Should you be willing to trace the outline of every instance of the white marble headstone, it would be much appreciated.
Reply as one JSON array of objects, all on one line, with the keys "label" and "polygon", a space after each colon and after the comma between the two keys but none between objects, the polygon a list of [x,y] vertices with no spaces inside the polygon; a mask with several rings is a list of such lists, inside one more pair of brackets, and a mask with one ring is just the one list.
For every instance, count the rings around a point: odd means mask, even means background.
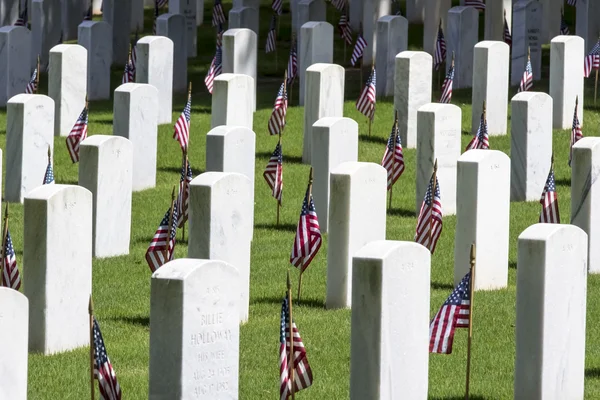
[{"label": "white marble headstone", "polygon": [[328,246],[327,261],[327,276],[326,305],[327,309],[344,308],[350,308],[352,300],[352,256],[364,246],[373,241],[385,239],[386,231],[386,213],[387,171],[380,165],[375,163],[355,162],[346,162],[339,165],[331,171],[330,181],[331,191],[330,197]]},{"label": "white marble headstone", "polygon": [[312,21],[304,23],[301,27],[298,42],[298,47],[299,51],[298,56],[299,102],[301,106],[305,104],[305,91],[306,69],[316,63],[333,63],[333,26],[326,22],[316,22]]},{"label": "white marble headstone", "polygon": [[586,52],[584,55],[584,41],[581,37],[575,36],[558,36],[551,40],[550,53],[550,72],[549,93],[553,100],[553,112],[552,116],[554,129],[572,129],[573,117],[576,99],[578,99],[578,116],[581,126],[584,122],[584,87],[583,62]]},{"label": "white marble headstone", "polygon": [[158,124],[170,124],[172,120],[173,69],[173,62],[174,46],[173,41],[166,37],[160,36],[147,36],[138,40],[137,47],[136,82],[150,84],[157,88],[159,93]]},{"label": "white marble headstone", "polygon": [[306,105],[304,108],[304,133],[303,142],[302,163],[311,164],[312,146],[311,148],[313,124],[320,119],[326,117],[343,117],[344,97],[344,82],[345,72],[344,68],[336,64],[316,63],[307,68],[306,73],[305,91],[306,95]]},{"label": "white marble headstone", "polygon": [[44,95],[20,94],[10,99],[7,105],[6,156],[6,179],[4,196],[6,201],[21,203],[26,194],[37,187],[42,185],[48,163],[47,153],[49,145],[53,155],[54,137],[53,133],[55,112],[54,107],[54,101],[49,97]]},{"label": "white marble headstone", "polygon": [[376,67],[377,76],[376,85],[376,93],[378,98],[384,96],[389,97],[394,95],[395,79],[395,58],[397,54],[407,50],[408,46],[408,21],[403,16],[397,16],[387,15],[380,18],[377,22],[377,26]]},{"label": "white marble headstone", "polygon": [[132,142],[123,137],[110,135],[95,135],[87,138],[80,144],[79,185],[89,190],[93,196],[93,214],[92,218],[93,228],[92,249],[94,257],[102,258],[129,254],[131,230],[133,150]]},{"label": "white marble headstone", "polygon": [[42,352],[47,355],[70,350],[89,345],[90,337],[88,307],[92,286],[92,193],[81,186],[55,184],[42,186],[28,193],[25,198],[24,209],[23,274],[25,278],[24,293],[29,300],[29,352]]},{"label": "white marble headstone", "polygon": [[561,21],[564,4],[563,0],[545,0],[543,3],[543,14],[542,39],[544,44],[550,43],[552,39],[560,34]]},{"label": "white marble headstone", "polygon": [[303,25],[308,22],[327,22],[326,13],[327,8],[325,0],[300,0],[297,5],[298,9],[297,30],[300,30]]},{"label": "white marble headstone", "polygon": [[350,367],[350,400],[377,399],[395,399],[399,396],[408,399],[423,399],[427,398],[428,380],[430,301],[430,275],[431,255],[428,249],[417,243],[379,240],[371,242],[355,253],[353,261]]},{"label": "white marble headstone", "polygon": [[512,98],[511,106],[511,201],[538,201],[544,189],[551,162],[552,150],[552,117],[553,99],[545,93],[528,91],[519,93]]},{"label": "white marble headstone", "polygon": [[31,76],[33,70],[30,63],[31,45],[31,33],[28,28],[17,26],[4,26],[0,28],[0,107],[5,107],[8,100],[17,94],[24,93]]},{"label": "white marble headstone", "polygon": [[[474,46],[478,41],[479,19],[479,12],[473,7],[458,6],[450,9],[448,15],[446,37],[447,48],[446,57],[446,71],[450,69],[453,51],[455,55],[455,71],[453,85],[453,89],[468,88],[472,86],[473,72]],[[522,76],[522,69],[520,73]]]},{"label": "white marble headstone", "polygon": [[55,104],[54,133],[55,136],[68,136],[76,121],[85,106],[88,67],[87,58],[87,51],[83,46],[72,44],[61,44],[52,48],[50,52],[50,70],[48,78],[48,96],[52,98]]},{"label": "white marble headstone", "polygon": [[406,12],[407,18],[410,23],[414,23],[421,24],[424,20],[425,8],[426,0],[406,0]]},{"label": "white marble headstone", "polygon": [[474,48],[472,91],[472,118],[471,133],[476,136],[485,100],[487,108],[486,113],[488,132],[489,136],[506,135],[507,131],[507,119],[509,80],[509,66],[510,48],[506,43],[499,41],[483,41],[476,44]]},{"label": "white marble headstone", "polygon": [[0,399],[27,400],[28,363],[28,334],[29,312],[29,302],[26,296],[13,289],[5,287],[0,287],[0,302],[3,306],[0,315]]},{"label": "white marble headstone", "polygon": [[197,57],[197,25],[196,21],[197,15],[197,2],[188,0],[170,0],[168,5],[169,7],[169,13],[183,15],[185,19],[184,26],[186,45],[185,44],[186,51],[183,53],[189,58]]},{"label": "white marble headstone", "polygon": [[426,0],[426,11],[424,20],[423,43],[423,50],[433,56],[435,53],[439,27],[441,21],[441,26],[444,33],[446,36],[447,28],[447,21],[448,11],[451,7],[451,0]]},{"label": "white marble headstone", "polygon": [[475,276],[475,290],[501,289],[507,287],[508,277],[509,230],[510,212],[510,159],[505,153],[495,150],[470,150],[459,157],[457,175],[457,204],[454,261],[454,286],[458,284],[470,268],[470,249],[472,244],[476,243],[477,270]]},{"label": "white marble headstone", "polygon": [[594,46],[597,43],[600,32],[600,2],[593,0],[576,0],[576,26],[575,35],[583,38],[585,42],[585,53],[587,54]]},{"label": "white marble headstone", "polygon": [[362,22],[363,36],[367,43],[367,45],[363,52],[363,64],[367,66],[371,65],[376,60],[377,44],[378,39],[377,36],[377,22],[379,18],[391,14],[391,0],[362,0],[363,10],[363,15]]},{"label": "white marble headstone", "polygon": [[[510,31],[512,34],[512,10],[513,0],[492,0],[486,2],[485,17],[485,23],[484,38],[488,41],[504,41],[504,25],[505,17]],[[557,0],[549,0],[553,2]],[[557,25],[558,30],[559,25]]]},{"label": "white marble headstone", "polygon": [[173,42],[173,92],[187,93],[188,85],[186,34],[186,18],[180,14],[161,14],[156,21],[156,35],[167,37]]},{"label": "white marble headstone", "polygon": [[157,148],[157,123],[159,96],[158,90],[154,86],[147,84],[125,83],[114,90],[113,135],[121,136],[130,140],[133,147],[133,176],[132,191],[138,191],[155,187],[156,183]]},{"label": "white marble headstone", "polygon": [[[113,46],[112,44],[113,55],[112,60],[115,65],[123,66],[128,60],[128,55],[130,40],[132,13],[132,0],[103,0],[103,20],[107,22],[112,28],[112,34]],[[138,61],[140,58],[140,49],[138,46]],[[168,56],[164,55],[165,59]]]},{"label": "white marble headstone", "polygon": [[238,399],[239,353],[239,298],[240,278],[237,269],[225,262],[217,260],[204,260],[183,258],[166,263],[152,275],[150,302],[150,332],[149,399],[163,399],[182,400],[187,399],[222,400]]},{"label": "white marble headstone", "polygon": [[224,73],[215,78],[212,99],[211,128],[223,125],[236,126],[243,126],[252,129],[253,125],[253,110],[255,87],[254,80],[251,76],[240,74]]},{"label": "white marble headstone", "polygon": [[228,25],[229,29],[236,29],[243,28],[252,30],[258,37],[259,31],[259,9],[252,7],[240,7],[236,8],[232,8],[229,13]]},{"label": "white marble headstone", "polygon": [[144,0],[131,0],[132,9],[131,18],[131,31],[136,31],[140,32],[143,31],[144,26]]},{"label": "white marble headstone", "polygon": [[337,166],[345,162],[358,161],[358,144],[359,140],[358,125],[353,119],[340,117],[326,117],[318,120],[313,124],[311,143],[311,158],[314,178],[312,191],[316,210],[319,216],[319,225],[321,233],[326,233],[328,229],[328,220],[330,201],[330,174]]},{"label": "white marble headstone", "polygon": [[438,164],[437,177],[440,182],[443,216],[456,214],[457,192],[457,161],[461,154],[461,129],[462,113],[460,107],[450,104],[430,103],[418,108],[417,119],[418,126],[417,130],[416,195],[416,215],[418,215],[423,201],[423,195],[427,190],[433,171],[436,160]]},{"label": "white marble headstone", "polygon": [[514,3],[513,10],[513,24],[512,37],[511,60],[511,86],[518,86],[520,82],[526,67],[528,50],[530,51],[534,82],[541,79],[542,45],[542,32],[543,6],[538,0],[519,0]]},{"label": "white marble headstone", "polygon": [[85,0],[62,0],[62,31],[64,40],[68,41],[77,39],[78,35],[78,25],[83,19],[87,12],[89,1]]},{"label": "white marble headstone", "polygon": [[348,0],[349,10],[349,22],[353,32],[358,32],[360,24],[362,23],[363,15],[363,7],[362,0]]},{"label": "white marble headstone", "polygon": [[8,26],[13,25],[18,17],[18,2],[15,0],[0,0],[0,26]]},{"label": "white marble headstone", "polygon": [[87,78],[87,94],[89,100],[99,100],[110,99],[110,69],[112,62],[112,28],[106,21],[83,21],[79,26],[78,43],[86,49],[88,58],[87,63],[88,67]]},{"label": "white marble headstone", "polygon": [[535,224],[523,231],[518,240],[518,251],[516,294],[516,347],[514,393],[515,399],[584,399],[584,389],[586,325],[587,258],[587,235],[579,227],[563,224]]},{"label": "white marble headstone", "polygon": [[[61,0],[32,0],[32,25],[34,40],[34,44],[38,37],[41,42],[39,48],[40,62],[42,66],[47,67],[49,64],[49,54],[51,49],[59,43],[62,33],[62,11]],[[37,58],[37,54],[32,54],[32,64]],[[38,47],[34,45],[33,48],[34,51],[38,50]],[[36,29],[39,33],[36,35]]]},{"label": "white marble headstone", "polygon": [[257,35],[253,30],[241,28],[239,29],[229,29],[223,34],[222,65],[222,73],[241,74],[247,75],[253,78],[253,89],[251,101],[251,112],[256,111],[257,56]]},{"label": "white marble headstone", "polygon": [[205,172],[192,180],[190,187],[188,258],[223,260],[236,268],[239,273],[239,289],[235,292],[239,298],[239,321],[243,323],[248,320],[249,312],[250,272],[250,253],[253,227],[251,217],[254,204],[251,198],[251,182],[246,176],[236,173],[212,172]]},{"label": "white marble headstone", "polygon": [[432,92],[432,56],[425,52],[413,51],[405,51],[395,56],[395,75],[394,108],[398,113],[398,123],[402,144],[404,148],[416,148],[417,144],[417,111],[421,106],[431,102]]},{"label": "white marble headstone", "polygon": [[594,137],[587,137],[578,141],[573,147],[573,158],[571,166],[571,223],[586,232],[588,236],[588,268],[590,273],[600,273],[600,246],[596,245],[600,232],[600,214],[597,206],[600,196],[600,182],[599,178],[600,170],[600,138]]}]

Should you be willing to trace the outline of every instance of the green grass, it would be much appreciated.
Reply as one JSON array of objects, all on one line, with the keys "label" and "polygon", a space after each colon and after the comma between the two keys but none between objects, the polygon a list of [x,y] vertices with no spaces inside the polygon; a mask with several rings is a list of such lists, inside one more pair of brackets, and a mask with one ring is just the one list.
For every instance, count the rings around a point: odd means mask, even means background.
[{"label": "green grass", "polygon": [[[297,106],[298,85],[293,88],[294,99],[288,113],[288,123],[283,140],[285,187],[280,229],[274,229],[276,204],[262,177],[262,171],[277,141],[267,133],[267,121],[286,64],[289,47],[289,13],[282,17],[277,68],[274,55],[264,55],[263,48],[270,17],[269,5],[263,2],[259,48],[259,88],[254,126],[257,135],[256,154],[255,230],[252,250],[250,319],[241,329],[240,356],[240,399],[265,399],[278,397],[278,345],[280,300],[284,292],[289,255],[309,169],[308,165],[301,165],[303,109]],[[127,256],[93,261],[93,290],[96,314],[101,325],[108,350],[126,399],[146,399],[148,395],[150,272],[144,259],[145,250],[170,200],[171,188],[178,182],[181,158],[179,146],[172,138],[172,125],[161,125],[158,138],[157,188],[133,194],[131,253]],[[475,306],[472,383],[472,394],[485,399],[511,398],[513,394],[516,253],[517,237],[528,226],[538,221],[539,203],[511,203],[509,285],[505,290],[478,292]],[[314,374],[314,386],[298,395],[300,399],[343,399],[349,396],[350,310],[325,311],[327,234],[323,246],[303,278],[303,302],[295,307],[295,319],[301,331]],[[82,399],[89,395],[88,349],[83,349],[51,356],[31,354],[29,360],[29,399]],[[214,34],[210,26],[210,7],[206,1],[204,24],[198,31],[198,57],[189,63],[188,73],[194,87],[190,160],[195,176],[203,172],[205,165],[205,135],[210,129],[211,100],[202,82],[214,51]],[[346,99],[344,115],[358,121],[360,129],[359,160],[380,163],[393,118],[393,98],[383,99],[378,102],[372,138],[367,138],[367,120],[355,110],[354,103],[359,91],[359,71],[348,69],[346,73]],[[458,330],[453,355],[431,355],[429,367],[429,396],[433,399],[456,399],[464,397],[464,375],[466,355],[466,330]],[[387,220],[387,239],[412,241],[416,222],[414,211],[415,187],[415,150],[405,150],[406,170],[395,187],[393,209]],[[590,274],[588,284],[586,360],[586,399],[600,398],[600,294],[600,279]],[[444,229],[431,265],[431,314],[435,312],[451,291],[453,275],[455,216],[444,217]],[[557,130],[553,132],[557,182],[563,222],[567,222],[570,208],[570,170],[567,165],[569,132]],[[58,183],[77,184],[78,165],[70,163],[63,138],[55,138],[55,175]],[[90,103],[90,134],[112,134],[112,101]],[[471,120],[471,90],[456,90],[453,101],[463,112],[463,148],[468,143]],[[11,230],[19,264],[22,269],[23,227],[23,207],[15,204],[12,209]],[[592,80],[587,80],[584,136],[596,135],[600,113],[591,107],[593,96]],[[535,90],[548,92],[549,49],[545,46],[543,80],[535,83]],[[409,49],[418,49],[421,42],[422,26],[410,26]],[[490,138],[491,147],[510,154],[510,137]],[[173,123],[183,108],[185,93],[174,96]],[[346,65],[340,41],[336,35],[335,62]],[[178,241],[175,257],[187,256],[187,243]],[[119,85],[122,71],[120,66],[113,69],[113,88]],[[6,111],[0,110],[0,127],[6,127]],[[146,27],[152,27],[151,10],[146,10]],[[0,132],[0,145],[5,150],[6,130]],[[439,88],[434,77],[434,101],[439,97]],[[336,17],[329,7],[329,21],[335,23]],[[574,21],[571,8],[567,7],[569,21]],[[42,92],[47,84],[42,76]],[[517,90],[511,87],[511,98]]]}]

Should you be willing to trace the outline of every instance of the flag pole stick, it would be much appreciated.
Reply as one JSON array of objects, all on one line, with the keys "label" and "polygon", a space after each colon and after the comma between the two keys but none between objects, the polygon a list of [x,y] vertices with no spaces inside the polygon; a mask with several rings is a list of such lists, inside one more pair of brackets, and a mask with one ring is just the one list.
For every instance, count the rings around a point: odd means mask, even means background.
[{"label": "flag pole stick", "polygon": [[[186,148],[183,155],[184,159],[184,176],[183,193],[181,193],[181,199],[182,203],[185,199],[184,198],[185,192],[186,194],[188,190],[187,173],[189,163],[188,158],[188,153]],[[182,224],[182,241],[186,240],[185,239],[185,220]]]},{"label": "flag pole stick", "polygon": [[4,225],[3,229],[2,244],[2,248],[0,252],[2,258],[0,264],[0,286],[3,286],[3,274],[4,260],[6,255],[5,253],[8,231],[8,201],[5,206]]},{"label": "flag pole stick", "polygon": [[[438,68],[438,87],[442,86],[441,85],[441,72],[442,72],[441,68]],[[438,28],[438,36],[442,26],[442,20],[440,17],[440,20]],[[437,37],[436,40],[436,46],[435,46],[437,49]],[[446,62],[444,59],[444,64],[446,67]],[[435,52],[435,49],[434,50]]]},{"label": "flag pole stick", "polygon": [[37,70],[36,81],[36,85],[35,94],[38,94],[39,90],[39,84],[41,71],[40,70],[40,57],[38,53],[37,60]]},{"label": "flag pole stick", "polygon": [[164,256],[164,260],[163,264],[167,263],[169,261],[168,258],[168,251],[170,239],[171,230],[173,225],[173,215],[175,203],[175,187],[174,185],[172,192],[172,197],[170,209],[169,224],[167,232],[165,248],[163,252]]},{"label": "flag pole stick", "polygon": [[393,184],[393,178],[395,166],[395,153],[396,147],[395,149],[398,132],[398,114],[396,109],[395,114],[394,130],[393,141],[393,145],[392,166],[392,183],[390,187],[390,193],[389,197],[388,210],[391,210],[392,206]]},{"label": "flag pole stick", "polygon": [[292,400],[296,399],[295,398],[295,379],[294,375],[295,371],[294,366],[294,343],[292,311],[292,297],[290,277],[289,271],[288,269],[287,276],[287,291],[289,311],[289,334],[290,342],[288,359],[289,371],[289,378],[291,383],[290,387]]},{"label": "flag pole stick", "polygon": [[[280,213],[281,201],[279,200],[277,200],[277,207],[276,222],[276,226],[278,227],[280,223]],[[282,138],[281,131],[279,134],[278,143],[280,147]],[[285,92],[285,89],[284,90]]]},{"label": "flag pole stick", "polygon": [[473,303],[475,280],[475,269],[476,265],[475,250],[475,246],[474,242],[471,246],[470,255],[470,285],[469,289],[470,301],[468,336],[467,354],[466,385],[466,389],[465,400],[469,400],[470,380],[471,358],[472,350],[473,322]]},{"label": "flag pole stick", "polygon": [[[368,132],[369,138],[371,135],[372,121],[372,117],[375,117],[374,116],[374,109],[373,112],[373,116],[368,118]],[[371,77],[372,77],[374,69],[375,69],[375,63],[373,62],[371,70]],[[374,107],[375,107],[374,103],[373,106]]]},{"label": "flag pole stick", "polygon": [[[307,198],[309,202],[312,195],[313,173],[313,169],[311,165],[311,167],[309,177],[309,181],[307,191]],[[297,294],[298,301],[300,301],[301,295],[302,276],[305,268],[304,262],[304,258],[301,266],[301,270],[299,278],[298,287],[298,296]]]},{"label": "flag pole stick", "polygon": [[598,71],[598,68],[595,72],[595,82],[594,99],[594,106],[596,106],[597,93],[598,89],[599,69]]},{"label": "flag pole stick", "polygon": [[437,178],[437,167],[438,169],[437,157],[435,160],[433,173],[432,178],[433,182],[432,186],[431,201],[429,207],[429,245],[430,253],[433,247],[432,244],[432,234],[433,226],[432,228],[433,218],[433,205],[435,197]]},{"label": "flag pole stick", "polygon": [[93,306],[92,295],[90,294],[89,302],[88,306],[89,318],[89,326],[90,340],[89,351],[90,373],[90,388],[91,400],[94,400],[95,393],[94,386],[94,348],[93,325]]}]

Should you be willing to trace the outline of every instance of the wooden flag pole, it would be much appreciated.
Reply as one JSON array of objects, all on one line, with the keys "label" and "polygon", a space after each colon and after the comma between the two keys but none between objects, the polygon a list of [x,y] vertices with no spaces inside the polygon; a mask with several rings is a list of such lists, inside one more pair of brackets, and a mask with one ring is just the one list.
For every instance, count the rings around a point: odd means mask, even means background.
[{"label": "wooden flag pole", "polygon": [[[309,181],[307,191],[307,198],[310,203],[310,198],[312,195],[313,173],[313,169],[311,166],[309,177]],[[301,270],[299,278],[298,287],[298,293],[297,298],[300,302],[301,294],[302,277],[305,267],[304,262],[304,258],[301,266]]]},{"label": "wooden flag pole", "polygon": [[41,71],[40,68],[40,57],[38,54],[37,59],[37,70],[36,81],[35,94],[38,94],[39,92],[39,84]]},{"label": "wooden flag pole", "polygon": [[[394,128],[393,142],[393,146],[392,167],[392,182],[393,178],[395,166],[395,149],[398,132],[398,113],[396,109],[395,114],[395,120],[393,130]],[[391,210],[392,206],[393,184],[393,181],[392,184],[390,187],[390,192],[389,199],[388,210]]]},{"label": "wooden flag pole", "polygon": [[292,400],[296,399],[295,398],[295,382],[294,355],[294,343],[292,311],[292,298],[291,287],[290,274],[288,269],[287,276],[287,292],[289,312],[289,338],[290,342],[288,358],[289,372],[288,376],[290,380],[291,394]]},{"label": "wooden flag pole", "polygon": [[90,347],[89,351],[90,373],[90,388],[91,400],[94,400],[95,395],[94,384],[94,346],[93,323],[94,318],[93,313],[93,306],[92,295],[90,294],[88,307],[89,317],[89,323],[90,343],[89,347]]},{"label": "wooden flag pole", "polygon": [[471,246],[470,255],[470,281],[469,290],[470,302],[468,334],[467,356],[466,379],[466,387],[465,400],[469,400],[470,382],[471,356],[472,352],[473,320],[473,303],[475,280],[475,269],[476,265],[475,250],[475,246],[474,242]]},{"label": "wooden flag pole", "polygon": [[166,239],[166,243],[165,248],[163,253],[164,255],[164,260],[163,264],[167,263],[169,261],[168,258],[168,251],[170,239],[171,230],[173,225],[173,215],[175,203],[175,187],[174,185],[172,192],[172,197],[170,209],[169,222]]},{"label": "wooden flag pole", "polygon": [[6,245],[8,232],[8,201],[5,206],[4,225],[2,240],[2,248],[0,252],[2,258],[0,261],[0,286],[3,286],[3,270],[5,254]]},{"label": "wooden flag pole", "polygon": [[433,205],[435,198],[436,187],[437,181],[437,175],[438,163],[436,158],[434,163],[434,167],[432,177],[433,184],[432,185],[431,201],[429,207],[429,216],[430,214],[429,221],[429,249],[431,253],[432,247],[433,216]]}]

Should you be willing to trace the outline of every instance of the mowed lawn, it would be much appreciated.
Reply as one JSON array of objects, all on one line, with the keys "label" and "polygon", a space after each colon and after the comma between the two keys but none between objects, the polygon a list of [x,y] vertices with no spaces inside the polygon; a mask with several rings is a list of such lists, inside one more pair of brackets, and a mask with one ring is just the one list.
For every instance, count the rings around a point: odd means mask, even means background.
[{"label": "mowed lawn", "polygon": [[[264,55],[264,45],[271,15],[270,2],[263,1],[259,42],[259,71],[257,111],[254,117],[254,130],[257,136],[256,153],[255,229],[252,250],[250,319],[241,327],[239,389],[241,399],[272,399],[278,397],[279,379],[278,354],[280,303],[285,290],[286,272],[290,269],[289,256],[310,167],[301,163],[303,126],[303,108],[297,106],[298,84],[294,85],[283,142],[284,162],[284,198],[279,229],[275,227],[276,203],[262,177],[264,167],[278,140],[267,132],[267,121],[286,66],[290,42],[290,17],[287,4],[281,23],[277,54]],[[133,195],[131,251],[128,256],[93,260],[93,292],[96,315],[102,328],[107,349],[126,399],[146,399],[148,395],[150,272],[143,255],[169,203],[171,190],[179,181],[181,153],[178,143],[172,137],[173,125],[161,125],[158,136],[157,187]],[[518,235],[528,226],[538,221],[540,203],[511,203],[510,233],[509,286],[504,290],[475,293],[472,387],[473,397],[485,399],[511,398],[513,394],[515,347],[515,288]],[[295,304],[294,316],[305,344],[314,375],[314,386],[298,394],[299,399],[343,399],[349,397],[350,345],[350,310],[325,311],[327,234],[320,252],[303,277],[303,302]],[[51,356],[29,355],[29,399],[83,399],[89,396],[89,369],[88,348]],[[214,31],[210,26],[211,2],[206,2],[203,25],[198,30],[198,57],[188,64],[188,75],[193,82],[192,129],[189,157],[195,177],[205,170],[205,135],[210,129],[211,98],[203,84],[204,76],[214,53]],[[346,69],[345,116],[358,120],[360,129],[359,161],[380,163],[393,121],[393,98],[379,100],[371,138],[367,134],[367,120],[354,109],[360,88],[358,69]],[[453,355],[431,355],[429,366],[429,396],[433,399],[463,399],[467,330],[457,331]],[[412,241],[415,228],[415,150],[405,150],[406,170],[395,186],[393,208],[387,215],[387,239]],[[590,275],[588,283],[586,361],[586,399],[600,398],[600,278]],[[431,265],[431,316],[435,313],[452,289],[453,277],[455,216],[444,217],[443,232]],[[555,130],[553,134],[556,179],[563,222],[568,222],[570,211],[569,131]],[[63,138],[55,138],[54,172],[58,184],[77,184],[78,166],[71,163]],[[112,101],[90,103],[90,134],[112,134]],[[600,113],[593,106],[593,79],[586,81],[585,113],[583,131],[585,136],[596,136]],[[11,205],[10,228],[21,271],[23,251],[23,206]],[[471,138],[471,90],[456,90],[452,101],[463,111],[463,148]],[[543,80],[536,82],[533,89],[548,92],[549,46],[544,46]],[[334,62],[347,66],[351,48],[345,50],[336,33]],[[6,172],[6,110],[0,110],[0,145],[4,152],[3,163]],[[409,48],[417,50],[422,42],[422,26],[410,26]],[[509,135],[490,139],[491,148],[510,154]],[[185,104],[185,93],[174,96],[173,123]],[[187,242],[178,240],[175,257],[187,257]],[[113,69],[113,88],[121,82],[122,65]],[[328,5],[328,20],[335,25],[340,15]],[[146,10],[146,34],[150,34],[153,10]],[[567,18],[574,32],[574,8],[567,7]],[[435,73],[433,101],[439,98],[438,78]],[[47,76],[42,76],[42,92],[46,92]],[[294,268],[291,272],[295,288],[298,274]],[[226,13],[231,7],[231,2],[225,2]],[[509,98],[517,92],[511,88]],[[27,286],[27,273],[22,279]]]}]

